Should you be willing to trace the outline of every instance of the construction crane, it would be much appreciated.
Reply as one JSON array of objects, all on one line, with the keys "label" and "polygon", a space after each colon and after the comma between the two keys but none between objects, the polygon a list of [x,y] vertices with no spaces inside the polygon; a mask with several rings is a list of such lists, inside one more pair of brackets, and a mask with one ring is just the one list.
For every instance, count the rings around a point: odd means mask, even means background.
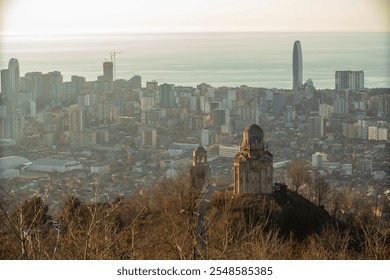
[{"label": "construction crane", "polygon": [[114,66],[114,75],[113,79],[115,82],[116,78],[116,54],[123,53],[121,52],[117,52],[116,51],[109,53],[111,56],[111,62],[113,62]]}]

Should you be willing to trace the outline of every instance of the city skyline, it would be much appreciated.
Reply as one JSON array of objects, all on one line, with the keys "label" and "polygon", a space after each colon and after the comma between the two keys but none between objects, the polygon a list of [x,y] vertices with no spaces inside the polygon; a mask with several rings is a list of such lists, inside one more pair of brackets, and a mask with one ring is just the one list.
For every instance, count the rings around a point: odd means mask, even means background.
[{"label": "city skyline", "polygon": [[57,36],[66,35],[140,32],[390,32],[390,19],[390,3],[385,0],[349,0],[340,2],[336,0],[298,1],[281,0],[277,1],[263,1],[247,0],[244,4],[229,0],[218,0],[210,2],[204,0],[194,1],[185,1],[169,0],[164,2],[152,0],[142,2],[117,0],[111,1],[109,5],[102,1],[57,1],[59,5],[52,5],[53,1],[43,0],[34,1],[18,0],[14,1],[2,0],[0,4],[1,10],[0,33],[4,37],[16,35],[34,36],[39,35]]},{"label": "city skyline", "polygon": [[79,75],[93,81],[100,75],[102,62],[114,61],[111,52],[117,52],[115,67],[116,78],[125,79],[138,74],[147,80],[156,80],[162,83],[173,83],[187,86],[191,86],[204,82],[216,86],[236,86],[240,85],[285,88],[292,88],[292,54],[294,41],[299,40],[303,46],[303,62],[302,81],[317,88],[334,88],[334,71],[339,70],[365,71],[365,87],[390,87],[388,75],[390,63],[388,56],[388,39],[386,33],[275,33],[206,33],[182,34],[143,34],[124,36],[118,35],[57,38],[49,38],[38,41],[27,39],[4,42],[0,64],[1,69],[6,68],[11,57],[19,59],[21,75],[36,71],[42,72],[61,71],[65,81],[70,81],[71,75]]}]

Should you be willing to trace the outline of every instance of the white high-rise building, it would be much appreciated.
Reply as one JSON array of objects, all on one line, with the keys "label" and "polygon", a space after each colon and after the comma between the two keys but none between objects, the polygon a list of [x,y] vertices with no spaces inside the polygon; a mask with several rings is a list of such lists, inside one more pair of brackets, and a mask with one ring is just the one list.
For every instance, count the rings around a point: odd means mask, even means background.
[{"label": "white high-rise building", "polygon": [[377,136],[378,136],[377,140],[380,141],[388,141],[388,129],[386,128],[378,128]]},{"label": "white high-rise building", "polygon": [[325,118],[329,118],[331,114],[332,114],[334,110],[333,111],[333,106],[331,106],[325,103],[319,105],[319,116]]},{"label": "white high-rise building", "polygon": [[213,132],[209,130],[206,129],[202,129],[201,134],[201,142],[203,146],[208,146],[213,144],[212,137],[213,139],[212,135],[213,137]]},{"label": "white high-rise building", "polygon": [[317,152],[313,154],[312,155],[312,167],[318,168],[322,168],[322,163],[328,160],[327,158],[327,154],[325,153]]},{"label": "white high-rise building", "polygon": [[368,129],[368,140],[377,140],[378,138],[378,127],[374,126],[369,126]]},{"label": "white high-rise building", "polygon": [[368,140],[383,141],[387,141],[388,139],[388,129],[386,128],[375,126],[369,126],[368,129]]}]

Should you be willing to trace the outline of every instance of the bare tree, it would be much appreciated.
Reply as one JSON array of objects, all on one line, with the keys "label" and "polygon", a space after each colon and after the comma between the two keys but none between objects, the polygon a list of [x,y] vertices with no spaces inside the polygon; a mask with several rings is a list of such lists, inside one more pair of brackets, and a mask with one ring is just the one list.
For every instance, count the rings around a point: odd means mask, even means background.
[{"label": "bare tree", "polygon": [[7,191],[2,187],[0,191],[2,195],[0,203],[0,223],[3,229],[2,234],[9,237],[9,241],[19,245],[14,247],[16,251],[11,250],[9,257],[14,258],[17,251],[20,259],[40,259],[47,256],[45,255],[47,254],[41,241],[43,235],[47,235],[51,218],[48,214],[48,207],[46,204],[46,200],[48,193],[48,189],[40,196],[35,196],[30,199],[19,201],[16,200],[12,193]]},{"label": "bare tree", "polygon": [[292,184],[296,192],[298,192],[298,189],[303,185],[309,182],[310,182],[311,177],[310,176],[310,170],[308,165],[305,159],[301,158],[292,161],[292,163],[287,166],[287,173],[288,177],[292,180]]},{"label": "bare tree", "polygon": [[[349,222],[330,226],[299,241],[294,238],[293,231],[288,232],[278,225],[277,220],[282,210],[278,202],[271,197],[244,195],[238,196],[226,190],[217,192],[211,197],[210,207],[202,213],[197,203],[200,194],[191,190],[188,178],[184,176],[174,180],[165,180],[156,185],[137,192],[129,199],[119,198],[112,203],[95,201],[91,203],[84,202],[77,198],[69,196],[64,205],[62,214],[57,223],[51,224],[44,196],[31,198],[17,202],[8,190],[0,200],[0,259],[192,259],[196,258],[205,259],[389,259],[389,227],[385,220],[380,217],[373,217],[372,207],[367,207],[367,198],[364,191],[359,190],[360,196],[351,188],[344,188],[339,191],[334,190],[334,199],[337,199],[337,212],[340,218],[346,215]],[[322,176],[317,175],[310,186],[313,196],[317,204],[322,205],[326,202],[328,185]],[[203,236],[204,243],[200,242],[200,229],[207,231]],[[204,222],[204,227],[199,227],[199,221]],[[295,193],[289,193],[283,197],[290,195],[297,197]]]},{"label": "bare tree", "polygon": [[313,180],[312,179],[311,188],[313,189],[314,195],[314,201],[316,205],[320,206],[324,206],[324,205],[327,201],[328,200],[331,193],[331,189],[329,184],[326,180],[324,175],[320,175],[316,173]]},{"label": "bare tree", "polygon": [[379,260],[377,259],[385,260],[389,258],[390,252],[390,234],[389,225],[387,221],[381,220],[376,221],[374,220],[370,223],[361,224],[360,228],[363,233],[362,237],[364,248],[364,257],[368,259],[374,259]]}]

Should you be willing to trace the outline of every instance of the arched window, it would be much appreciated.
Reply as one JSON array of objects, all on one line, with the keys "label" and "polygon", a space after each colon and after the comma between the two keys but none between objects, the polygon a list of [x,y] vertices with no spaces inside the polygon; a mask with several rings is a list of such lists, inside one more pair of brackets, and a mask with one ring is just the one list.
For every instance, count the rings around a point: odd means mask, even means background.
[{"label": "arched window", "polygon": [[266,187],[266,174],[265,170],[261,170],[261,190],[264,190]]},{"label": "arched window", "polygon": [[267,169],[267,173],[268,183],[272,183],[272,176],[273,178],[272,170],[271,166],[268,166]]},{"label": "arched window", "polygon": [[240,179],[239,168],[240,167],[236,166],[234,168],[234,178],[235,180],[234,185],[234,189],[237,194],[239,191],[239,185],[240,181],[239,181]]}]

